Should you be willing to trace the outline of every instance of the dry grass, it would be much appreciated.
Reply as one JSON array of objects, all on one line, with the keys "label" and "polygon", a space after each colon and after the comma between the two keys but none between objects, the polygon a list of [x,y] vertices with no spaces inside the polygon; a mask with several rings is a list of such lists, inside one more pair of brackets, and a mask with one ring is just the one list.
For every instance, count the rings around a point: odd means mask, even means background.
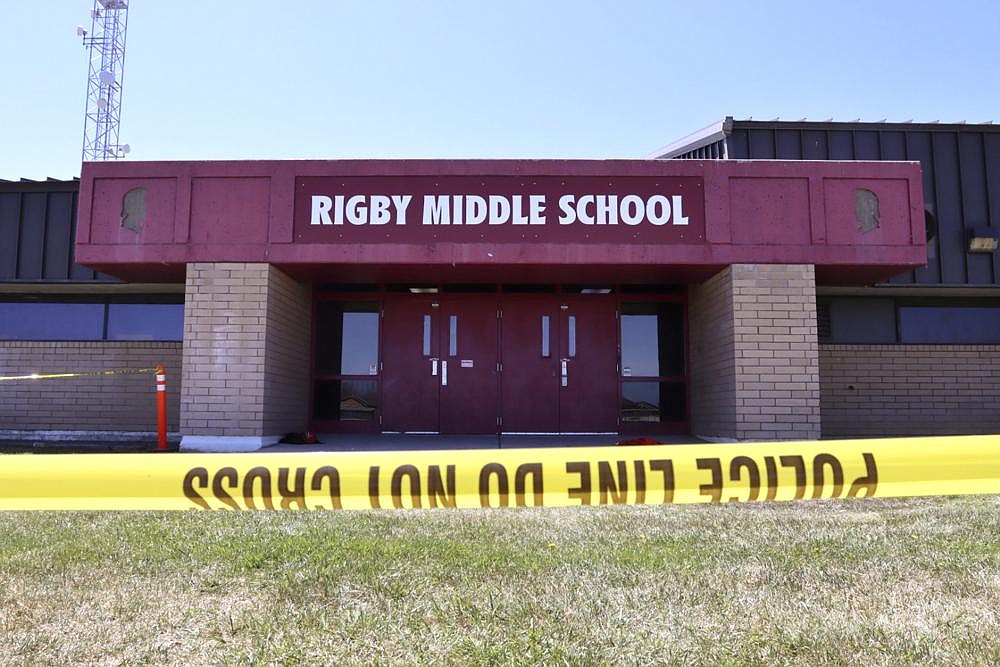
[{"label": "dry grass", "polygon": [[539,510],[297,514],[11,513],[0,516],[0,664],[341,664],[345,663],[572,664],[999,664],[1000,654],[1000,497],[968,497],[955,499],[834,501],[730,506],[584,508]]}]

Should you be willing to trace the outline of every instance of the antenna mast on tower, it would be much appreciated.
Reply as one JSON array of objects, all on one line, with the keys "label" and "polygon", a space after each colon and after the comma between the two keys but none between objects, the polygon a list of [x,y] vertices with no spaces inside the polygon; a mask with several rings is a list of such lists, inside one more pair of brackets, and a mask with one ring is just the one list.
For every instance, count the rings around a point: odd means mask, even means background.
[{"label": "antenna mast on tower", "polygon": [[83,38],[83,45],[89,48],[90,58],[82,161],[97,161],[123,158],[130,150],[129,144],[119,145],[119,134],[128,10],[128,0],[94,0],[91,16],[92,22],[90,32],[81,26],[77,26],[77,34]]}]

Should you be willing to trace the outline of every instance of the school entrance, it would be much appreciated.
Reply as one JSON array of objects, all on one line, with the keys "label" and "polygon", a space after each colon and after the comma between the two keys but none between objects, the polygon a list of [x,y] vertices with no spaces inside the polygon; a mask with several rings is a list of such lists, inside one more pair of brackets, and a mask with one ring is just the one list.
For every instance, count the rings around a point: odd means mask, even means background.
[{"label": "school entrance", "polygon": [[383,286],[364,291],[316,291],[314,320],[313,430],[325,432],[372,433],[506,434],[687,433],[687,386],[684,291],[677,289],[519,285],[441,285],[437,286]]}]

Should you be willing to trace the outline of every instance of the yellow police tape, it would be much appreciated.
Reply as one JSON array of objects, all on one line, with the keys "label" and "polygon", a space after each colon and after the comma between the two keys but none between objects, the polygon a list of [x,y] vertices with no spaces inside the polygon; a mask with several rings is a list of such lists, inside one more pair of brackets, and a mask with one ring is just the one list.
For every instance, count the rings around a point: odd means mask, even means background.
[{"label": "yellow police tape", "polygon": [[1000,435],[830,441],[652,446],[328,453],[14,455],[0,457],[0,510],[95,510],[456,508],[731,502],[858,497],[885,497],[1000,493]]},{"label": "yellow police tape", "polygon": [[45,374],[33,373],[27,375],[11,376],[0,376],[0,381],[15,381],[47,379],[83,377],[113,375],[136,374],[151,373],[157,371],[157,368],[146,368],[142,369],[124,369],[101,371],[90,371],[78,372],[56,373]]}]

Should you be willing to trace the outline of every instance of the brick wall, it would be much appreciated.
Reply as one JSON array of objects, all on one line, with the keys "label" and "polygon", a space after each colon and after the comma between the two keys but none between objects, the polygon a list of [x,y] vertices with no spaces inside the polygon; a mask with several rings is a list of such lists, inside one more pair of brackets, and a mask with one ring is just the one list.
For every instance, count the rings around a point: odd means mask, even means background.
[{"label": "brick wall", "polygon": [[734,325],[732,281],[732,269],[728,267],[704,283],[692,286],[689,292],[689,306],[691,430],[698,435],[734,438],[737,430],[737,421],[735,395],[736,381],[736,361],[734,341]]},{"label": "brick wall", "polygon": [[184,435],[257,437],[281,434],[290,430],[304,430],[306,426],[308,385],[309,288],[296,283],[272,266],[261,263],[189,263],[187,267],[184,348],[184,394],[181,400],[181,430]]},{"label": "brick wall", "polygon": [[[0,382],[0,431],[24,430],[156,432],[155,379],[153,373]],[[74,342],[0,341],[0,376],[149,368],[161,363],[166,366],[168,375],[168,431],[177,432],[179,425],[181,366],[181,342],[98,341]]]},{"label": "brick wall", "polygon": [[1000,433],[1000,345],[821,345],[819,349],[822,422],[824,437]]},{"label": "brick wall", "polygon": [[741,417],[737,438],[745,439],[794,438],[811,439],[820,438],[819,374],[814,266],[810,265],[779,265],[745,264],[732,266],[737,368],[736,404]]},{"label": "brick wall", "polygon": [[819,380],[814,271],[813,265],[783,265],[740,264],[730,266],[706,282],[691,289],[689,306],[691,351],[692,430],[697,435],[742,439],[814,439],[820,436]]},{"label": "brick wall", "polygon": [[263,429],[264,434],[282,434],[292,431],[304,431],[308,422],[310,389],[309,385],[312,306],[310,287],[294,281],[279,270],[271,268],[268,278],[268,298],[266,310],[266,325],[267,329]]}]

